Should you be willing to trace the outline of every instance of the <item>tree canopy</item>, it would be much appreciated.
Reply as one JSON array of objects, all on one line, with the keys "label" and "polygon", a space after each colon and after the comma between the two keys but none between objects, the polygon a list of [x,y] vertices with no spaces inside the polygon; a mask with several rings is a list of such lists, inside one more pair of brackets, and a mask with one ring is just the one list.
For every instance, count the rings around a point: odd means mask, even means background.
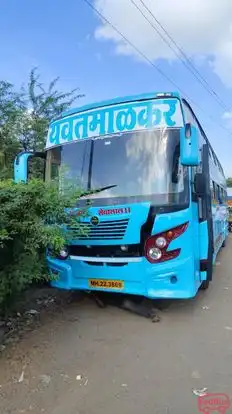
[{"label": "tree canopy", "polygon": [[83,96],[77,88],[67,92],[58,91],[58,77],[51,81],[46,88],[42,81],[37,69],[33,68],[30,73],[27,86],[22,87],[18,92],[13,85],[5,81],[0,81],[0,178],[12,178],[12,168],[15,155],[21,150],[25,150],[40,151],[44,149],[49,122],[54,118],[60,116],[62,112],[66,110],[79,98]]}]

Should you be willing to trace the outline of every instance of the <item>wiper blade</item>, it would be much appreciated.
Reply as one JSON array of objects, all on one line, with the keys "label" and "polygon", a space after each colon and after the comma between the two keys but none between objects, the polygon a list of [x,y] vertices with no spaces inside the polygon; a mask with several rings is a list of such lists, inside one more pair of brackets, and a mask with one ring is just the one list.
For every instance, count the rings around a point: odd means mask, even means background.
[{"label": "wiper blade", "polygon": [[103,191],[113,188],[117,187],[117,185],[110,185],[108,186],[102,187],[98,189],[94,190],[93,189],[93,193],[97,193]]},{"label": "wiper blade", "polygon": [[98,189],[94,190],[90,190],[89,192],[82,193],[80,196],[80,198],[85,197],[89,195],[92,195],[106,190],[117,187],[117,185],[110,185],[108,186],[102,187]]}]

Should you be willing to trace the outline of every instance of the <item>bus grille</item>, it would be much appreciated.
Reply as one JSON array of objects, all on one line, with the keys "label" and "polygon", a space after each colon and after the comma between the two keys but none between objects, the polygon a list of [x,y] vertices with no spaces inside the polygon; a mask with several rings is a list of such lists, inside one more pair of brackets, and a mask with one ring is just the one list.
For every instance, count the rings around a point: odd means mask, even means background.
[{"label": "bus grille", "polygon": [[[124,236],[128,225],[129,219],[121,219],[123,220],[111,221],[106,221],[102,222],[97,225],[93,225],[90,223],[80,223],[80,225],[83,229],[83,234],[79,234],[78,237],[79,240],[121,240]],[[70,230],[74,230],[72,227]]]}]

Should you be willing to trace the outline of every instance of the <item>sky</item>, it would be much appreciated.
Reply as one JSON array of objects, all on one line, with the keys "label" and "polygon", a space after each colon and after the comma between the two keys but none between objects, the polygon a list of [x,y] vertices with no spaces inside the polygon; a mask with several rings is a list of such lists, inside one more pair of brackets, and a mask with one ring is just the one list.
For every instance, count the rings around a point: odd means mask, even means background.
[{"label": "sky", "polygon": [[[157,91],[180,91],[190,102],[224,168],[226,175],[232,176],[232,0],[168,0],[133,0],[151,23],[151,25],[130,0],[90,0],[91,4],[95,7],[138,49],[142,52],[143,57],[127,43],[82,0],[48,0],[0,0],[0,79],[11,82],[18,88],[27,82],[28,75],[32,67],[38,67],[42,81],[46,84],[54,78],[60,76],[59,87],[63,92],[78,87],[85,96],[77,102],[77,106],[121,96]],[[155,30],[155,26],[163,36],[173,46],[156,21],[162,25],[166,32],[184,52],[201,76],[201,82],[197,80],[180,59]],[[153,16],[145,9],[144,5],[148,7]],[[203,86],[210,89],[210,94]]]}]

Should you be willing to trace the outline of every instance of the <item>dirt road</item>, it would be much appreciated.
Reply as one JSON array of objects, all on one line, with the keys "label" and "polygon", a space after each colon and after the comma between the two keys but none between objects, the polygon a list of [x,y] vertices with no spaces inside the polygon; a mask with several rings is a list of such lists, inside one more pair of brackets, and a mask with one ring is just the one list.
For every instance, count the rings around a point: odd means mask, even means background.
[{"label": "dirt road", "polygon": [[75,302],[42,316],[40,324],[34,331],[27,333],[19,343],[5,350],[0,360],[0,414],[32,413],[65,414],[133,414],[137,413],[156,414],[190,414],[198,412],[197,397],[192,390],[207,388],[208,392],[227,393],[232,399],[232,237],[227,246],[220,254],[214,274],[214,280],[208,291],[200,293],[194,300],[173,302],[167,310],[161,313],[161,322],[154,324],[149,320],[114,307],[101,309],[89,300]]}]

